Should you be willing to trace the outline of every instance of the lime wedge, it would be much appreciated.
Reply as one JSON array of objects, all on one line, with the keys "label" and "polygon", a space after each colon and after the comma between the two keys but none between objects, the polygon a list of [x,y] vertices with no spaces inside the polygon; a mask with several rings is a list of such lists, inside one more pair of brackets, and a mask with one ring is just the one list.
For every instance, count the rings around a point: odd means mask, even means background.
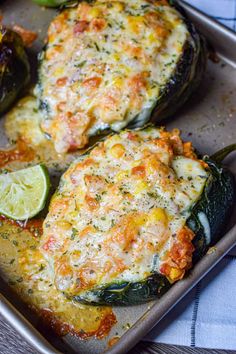
[{"label": "lime wedge", "polygon": [[50,187],[50,181],[47,169],[42,165],[36,165],[36,166],[5,174],[0,174],[0,213],[14,220],[25,220],[31,218],[39,213],[44,208]]}]

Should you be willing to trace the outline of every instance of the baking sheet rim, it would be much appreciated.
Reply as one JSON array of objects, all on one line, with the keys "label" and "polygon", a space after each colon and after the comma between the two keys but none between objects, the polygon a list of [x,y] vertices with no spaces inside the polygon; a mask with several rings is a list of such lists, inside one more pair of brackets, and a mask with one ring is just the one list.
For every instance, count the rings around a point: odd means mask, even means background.
[{"label": "baking sheet rim", "polygon": [[[203,257],[195,266],[187,278],[177,283],[159,300],[157,300],[155,304],[151,306],[150,310],[141,317],[120,339],[115,345],[107,350],[106,353],[113,354],[121,354],[128,351],[168,313],[225,255],[236,245],[236,225],[234,225],[222,238],[216,245],[216,251]],[[1,296],[0,299],[0,312],[27,341],[43,354],[47,353],[61,353],[56,349],[53,351],[54,347],[42,336],[32,324],[27,321],[24,317],[8,300]],[[190,9],[192,17],[197,16],[213,26],[215,30],[221,31],[232,40],[233,33],[225,27],[210,18],[186,3],[178,1],[188,13]],[[229,65],[232,64],[232,58],[225,58],[225,55],[220,55]],[[233,39],[236,41],[236,34]],[[231,66],[235,67],[235,62]]]}]

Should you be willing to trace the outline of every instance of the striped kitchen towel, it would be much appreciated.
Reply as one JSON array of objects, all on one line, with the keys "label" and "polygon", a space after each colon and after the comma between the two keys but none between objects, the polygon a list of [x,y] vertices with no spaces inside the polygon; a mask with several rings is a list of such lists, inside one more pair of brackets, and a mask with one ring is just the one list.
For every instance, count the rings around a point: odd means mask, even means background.
[{"label": "striped kitchen towel", "polygon": [[215,19],[219,21],[225,25],[225,26],[229,27],[235,31],[236,31],[236,0],[185,0],[186,2],[206,13]]},{"label": "striped kitchen towel", "polygon": [[236,248],[234,252],[226,256],[181,302],[177,304],[175,308],[146,336],[145,340],[155,342],[188,346],[231,350],[236,349]]},{"label": "striped kitchen towel", "polygon": [[[236,247],[229,255],[225,256],[221,262],[175,307],[145,338],[145,340],[162,343],[220,349],[232,350],[236,350]],[[232,29],[236,31],[236,0],[187,0],[187,2],[201,10]]]}]

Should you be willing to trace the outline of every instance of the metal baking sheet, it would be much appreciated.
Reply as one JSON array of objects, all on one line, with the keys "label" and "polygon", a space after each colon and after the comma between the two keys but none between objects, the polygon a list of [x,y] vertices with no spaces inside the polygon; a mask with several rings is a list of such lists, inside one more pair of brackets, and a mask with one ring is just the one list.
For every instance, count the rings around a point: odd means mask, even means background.
[{"label": "metal baking sheet", "polygon": [[[216,250],[203,258],[185,279],[178,282],[159,300],[142,305],[126,307],[117,307],[113,309],[117,319],[117,323],[112,329],[108,337],[103,340],[90,339],[85,341],[69,335],[60,339],[55,336],[45,337],[36,330],[37,322],[24,305],[20,304],[16,297],[1,283],[0,290],[3,295],[0,296],[0,311],[9,322],[32,344],[42,353],[90,353],[97,354],[102,353],[119,354],[127,352],[134,345],[178,303],[183,297],[202,277],[208,273],[211,269],[236,243],[236,211],[222,239],[216,246]],[[227,145],[236,142],[236,50],[236,37],[234,33],[185,3],[179,0],[200,31],[204,33],[208,40],[214,47],[219,58],[217,64],[209,61],[205,77],[200,87],[190,100],[181,110],[165,123],[168,129],[175,127],[181,129],[183,138],[192,141],[199,152],[210,154]],[[4,17],[4,23],[12,25],[16,23],[38,32],[39,36],[31,51],[32,61],[35,61],[36,55],[42,46],[48,25],[52,17],[55,16],[56,10],[51,10],[38,7],[28,0],[6,0],[1,2],[0,9]],[[226,163],[236,176],[236,154],[232,153]],[[119,335],[120,339],[111,349],[108,345],[109,339]],[[0,133],[0,141],[3,142]]]}]

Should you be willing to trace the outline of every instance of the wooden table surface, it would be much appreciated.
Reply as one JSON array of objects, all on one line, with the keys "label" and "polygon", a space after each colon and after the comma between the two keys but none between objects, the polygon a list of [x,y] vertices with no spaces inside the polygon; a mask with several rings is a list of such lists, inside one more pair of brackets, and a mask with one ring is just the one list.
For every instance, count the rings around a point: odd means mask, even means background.
[{"label": "wooden table surface", "polygon": [[[0,354],[38,354],[37,350],[36,350],[23,339],[0,315]],[[222,350],[210,350],[194,348],[178,346],[173,346],[161,344],[154,344],[147,342],[141,342],[133,348],[128,354],[232,354],[236,354],[236,351]]]}]

